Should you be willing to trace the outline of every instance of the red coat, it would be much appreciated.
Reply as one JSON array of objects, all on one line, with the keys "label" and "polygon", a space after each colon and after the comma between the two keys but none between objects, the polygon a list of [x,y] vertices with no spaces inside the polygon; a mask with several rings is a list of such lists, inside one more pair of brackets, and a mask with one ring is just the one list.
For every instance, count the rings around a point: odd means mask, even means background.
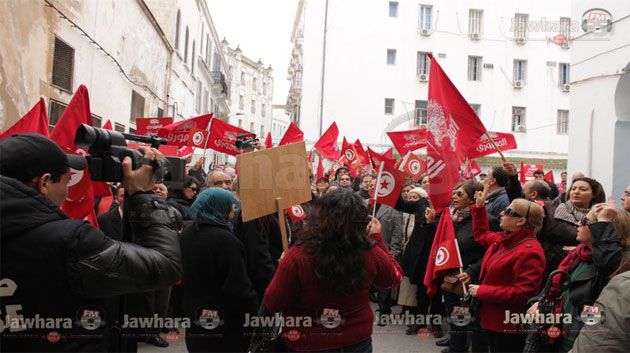
[{"label": "red coat", "polygon": [[534,230],[524,229],[511,233],[505,232],[493,232],[489,231],[486,209],[482,207],[471,206],[471,210],[473,221],[473,233],[475,241],[487,248],[482,264],[480,275],[481,284],[477,292],[477,298],[481,303],[479,316],[481,320],[481,327],[490,331],[504,333],[524,333],[519,325],[505,323],[506,313],[517,314],[526,312],[526,304],[529,299],[538,294],[545,268],[545,258],[543,250],[535,235]]}]

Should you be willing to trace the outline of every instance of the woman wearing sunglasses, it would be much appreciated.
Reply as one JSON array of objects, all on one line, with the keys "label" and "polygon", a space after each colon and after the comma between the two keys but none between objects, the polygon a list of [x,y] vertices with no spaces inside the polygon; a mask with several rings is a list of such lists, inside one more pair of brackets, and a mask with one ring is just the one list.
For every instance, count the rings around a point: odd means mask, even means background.
[{"label": "woman wearing sunglasses", "polygon": [[471,207],[473,226],[473,233],[475,241],[487,249],[484,256],[479,277],[480,285],[469,285],[469,293],[481,303],[479,315],[481,328],[486,329],[490,352],[522,352],[527,334],[508,319],[513,314],[517,315],[525,313],[527,301],[536,294],[541,283],[545,265],[544,252],[533,231],[542,224],[544,211],[540,205],[523,199],[515,199],[500,215],[500,225],[502,232],[489,231],[488,219],[485,203],[487,192],[487,186],[483,192],[477,192],[475,196],[475,205]]},{"label": "woman wearing sunglasses", "polygon": [[[624,252],[630,247],[630,214],[614,205],[598,204],[586,215],[579,220],[578,227],[577,240],[580,244],[559,264],[558,269],[568,272],[571,276],[567,287],[563,290],[559,276],[555,276],[550,293],[552,297],[562,296],[562,312],[572,316],[571,324],[562,325],[563,334],[556,343],[557,352],[566,352],[570,350],[584,323],[580,320],[581,312],[587,310],[586,306],[592,306],[595,301],[608,281],[610,274],[616,270],[622,260]],[[538,310],[538,301],[527,311],[534,315]]]},{"label": "woman wearing sunglasses", "polygon": [[183,189],[171,189],[169,186],[169,195],[167,201],[168,203],[180,212],[184,221],[191,221],[192,217],[188,211],[195,200],[200,190],[201,184],[196,178],[188,176],[184,178]]}]

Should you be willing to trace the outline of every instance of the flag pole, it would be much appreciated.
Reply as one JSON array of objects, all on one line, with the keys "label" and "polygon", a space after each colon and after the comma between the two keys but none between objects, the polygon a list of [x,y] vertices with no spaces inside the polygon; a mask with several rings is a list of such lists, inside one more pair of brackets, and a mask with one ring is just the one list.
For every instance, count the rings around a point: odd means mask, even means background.
[{"label": "flag pole", "polygon": [[466,165],[470,173],[470,177],[469,180],[474,180],[475,176],[471,165],[470,160],[467,156],[466,161]]},{"label": "flag pole", "polygon": [[[208,132],[208,136],[206,136],[206,140],[204,144],[204,154],[203,152],[204,163],[205,165],[205,160],[207,153],[207,146],[209,139],[209,135],[212,124],[212,121],[216,118],[213,116],[210,121],[206,129],[206,132]],[[193,149],[193,156],[194,154],[194,147]],[[206,166],[202,166],[202,170],[204,167]]]},{"label": "flag pole", "polygon": [[[460,264],[459,271],[460,274],[463,274],[463,264],[459,248],[457,239],[455,237],[455,244],[457,252],[459,263]],[[464,293],[464,295],[465,297],[468,293],[466,286],[463,282],[462,283],[461,281]]]},{"label": "flag pole", "polygon": [[375,216],[377,199],[378,195],[378,191],[380,183],[381,176],[384,168],[384,161],[381,161],[378,174],[374,192],[374,199],[373,197],[374,203],[372,213],[372,218],[376,217]]},{"label": "flag pole", "polygon": [[507,160],[498,147],[494,141],[490,136],[487,131],[484,133],[492,145],[494,147],[501,157],[503,162],[507,162]]}]

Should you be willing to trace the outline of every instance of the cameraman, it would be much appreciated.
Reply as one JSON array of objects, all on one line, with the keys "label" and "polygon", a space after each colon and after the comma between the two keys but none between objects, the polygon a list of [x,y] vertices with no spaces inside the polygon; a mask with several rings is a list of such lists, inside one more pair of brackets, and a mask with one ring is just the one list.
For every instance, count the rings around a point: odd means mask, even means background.
[{"label": "cameraman", "polygon": [[[144,292],[170,286],[182,277],[181,259],[173,213],[169,211],[167,204],[152,193],[155,178],[151,166],[143,165],[134,171],[129,156],[123,160],[123,185],[125,192],[123,228],[134,240],[134,244],[112,240],[85,221],[69,219],[59,208],[67,195],[68,184],[71,179],[70,168],[81,171],[86,165],[84,157],[68,155],[50,139],[40,134],[17,134],[0,142],[0,238],[1,242],[0,295],[0,311],[5,322],[0,322],[0,351],[74,351],[89,352],[106,350],[103,325],[114,323],[118,318],[107,316],[103,309],[103,297],[136,292]],[[141,149],[146,160],[163,159],[162,154],[157,149]],[[55,324],[49,325],[46,319],[52,319]]]}]

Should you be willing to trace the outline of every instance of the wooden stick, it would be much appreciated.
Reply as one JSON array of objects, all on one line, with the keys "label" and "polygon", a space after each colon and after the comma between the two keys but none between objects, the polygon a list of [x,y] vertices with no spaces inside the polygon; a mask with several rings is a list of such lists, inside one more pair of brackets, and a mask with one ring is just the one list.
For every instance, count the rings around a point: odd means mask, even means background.
[{"label": "wooden stick", "polygon": [[281,198],[277,196],[276,201],[276,205],[279,219],[279,223],[283,248],[284,252],[288,251],[288,240],[286,232],[286,223],[285,219],[284,210],[281,206]]},{"label": "wooden stick", "polygon": [[373,206],[372,215],[373,219],[375,217],[376,207],[377,200],[378,194],[379,185],[381,177],[384,167],[384,161],[381,161],[381,162],[377,179],[374,192],[374,202]]},{"label": "wooden stick", "polygon": [[[461,265],[463,265],[463,262],[461,256],[457,239],[455,239],[455,244],[458,258],[460,265]],[[465,297],[468,293],[466,286],[463,282],[462,283],[461,281],[464,293],[464,295]],[[462,274],[463,274],[463,268],[460,266],[459,269],[459,273]]]},{"label": "wooden stick", "polygon": [[[208,136],[204,144],[204,155],[203,153],[204,160],[204,165],[205,163],[205,157],[206,159],[207,149],[207,145],[209,140],[209,136]],[[212,125],[212,120],[216,118],[213,117],[208,125],[207,129],[205,130],[209,133],[208,134],[210,133],[210,129]],[[205,166],[205,165],[203,166],[201,167],[204,168]]]},{"label": "wooden stick", "polygon": [[504,163],[508,161],[507,160],[498,147],[494,141],[488,133],[486,130],[485,135],[488,139],[492,145],[494,147],[501,157]]}]

